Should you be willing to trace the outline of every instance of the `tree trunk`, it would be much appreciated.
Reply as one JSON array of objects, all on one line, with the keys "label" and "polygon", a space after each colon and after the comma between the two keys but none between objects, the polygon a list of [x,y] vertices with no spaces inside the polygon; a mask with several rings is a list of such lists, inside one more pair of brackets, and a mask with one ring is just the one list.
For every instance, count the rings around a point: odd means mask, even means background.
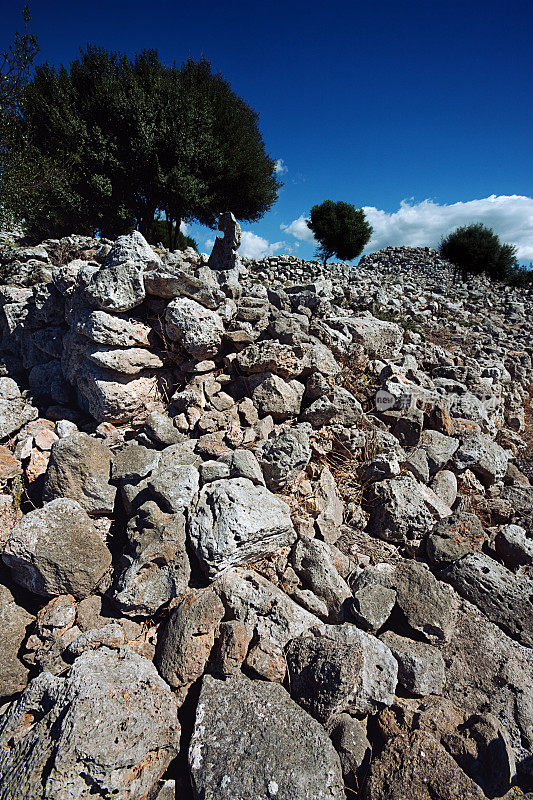
[{"label": "tree trunk", "polygon": [[168,240],[169,250],[172,251],[172,247],[173,241],[172,243],[173,235],[173,221],[171,217],[167,216],[166,219],[167,232],[168,236]]},{"label": "tree trunk", "polygon": [[175,221],[175,225],[173,234],[172,249],[173,253],[175,251],[177,247],[177,243],[180,229],[181,222],[181,218],[177,218]]}]

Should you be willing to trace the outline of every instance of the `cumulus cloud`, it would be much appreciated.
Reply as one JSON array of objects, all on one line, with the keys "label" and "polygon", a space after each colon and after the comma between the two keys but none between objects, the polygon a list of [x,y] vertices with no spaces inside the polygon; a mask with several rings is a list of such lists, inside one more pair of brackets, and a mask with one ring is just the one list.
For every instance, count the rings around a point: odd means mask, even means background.
[{"label": "cumulus cloud", "polygon": [[[492,195],[486,198],[448,204],[440,204],[429,199],[416,203],[404,200],[397,211],[389,213],[374,207],[364,207],[367,218],[373,228],[373,235],[364,252],[372,252],[390,245],[437,246],[442,236],[459,226],[480,222],[493,229],[503,241],[516,245],[518,258],[522,261],[533,260],[533,198],[518,195],[502,196]],[[288,225],[281,225],[282,229],[299,239],[314,244],[314,239],[302,215]]]},{"label": "cumulus cloud", "polygon": [[291,224],[286,225],[282,223],[279,227],[287,233],[292,235],[297,239],[313,245],[317,244],[312,232],[307,225],[306,217],[302,215],[290,223]]},{"label": "cumulus cloud", "polygon": [[274,170],[276,174],[281,175],[287,172],[288,170],[287,166],[285,164],[283,159],[277,159],[274,166]]},{"label": "cumulus cloud", "polygon": [[182,234],[187,235],[189,228],[189,227],[186,223],[182,221],[180,224],[180,230]]},{"label": "cumulus cloud", "polygon": [[270,243],[264,238],[250,231],[242,231],[241,238],[241,245],[239,249],[240,255],[253,259],[257,259],[276,254],[283,249],[288,250],[286,241],[281,241]]}]

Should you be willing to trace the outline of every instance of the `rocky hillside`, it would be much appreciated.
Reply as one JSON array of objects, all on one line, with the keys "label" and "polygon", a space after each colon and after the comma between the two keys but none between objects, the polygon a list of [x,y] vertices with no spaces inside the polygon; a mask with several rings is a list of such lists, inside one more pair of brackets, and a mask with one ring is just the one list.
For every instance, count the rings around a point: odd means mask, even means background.
[{"label": "rocky hillside", "polygon": [[315,800],[472,800],[533,796],[533,576],[532,295],[477,278],[462,284],[448,264],[429,248],[389,248],[364,258],[358,267],[320,264],[283,256],[252,262],[237,257],[240,229],[226,214],[211,257],[152,249],[138,232],[112,242],[74,236],[30,248],[6,243],[0,251],[0,327],[2,338],[0,386],[0,800]]}]

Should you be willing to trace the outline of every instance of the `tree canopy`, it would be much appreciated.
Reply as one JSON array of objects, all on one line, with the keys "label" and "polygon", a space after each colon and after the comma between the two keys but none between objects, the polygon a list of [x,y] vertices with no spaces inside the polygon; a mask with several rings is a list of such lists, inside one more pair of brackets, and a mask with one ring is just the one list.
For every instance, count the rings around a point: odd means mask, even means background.
[{"label": "tree canopy", "polygon": [[318,242],[317,255],[322,258],[325,265],[328,258],[335,255],[342,260],[350,260],[358,256],[370,239],[372,232],[372,228],[366,219],[363,209],[354,206],[342,201],[335,202],[328,200],[312,207],[310,214],[310,218],[307,223],[315,238]]},{"label": "tree canopy", "polygon": [[502,244],[494,231],[480,223],[476,223],[467,226],[459,227],[441,240],[439,248],[440,254],[461,270],[464,276],[470,273],[476,274],[485,273],[494,278],[505,279],[516,269],[516,247],[510,244]]},{"label": "tree canopy", "polygon": [[63,194],[49,197],[50,214],[28,214],[34,235],[62,235],[67,232],[94,233],[112,237],[137,227],[146,235],[161,216],[166,218],[170,246],[176,248],[181,221],[198,221],[214,228],[218,214],[230,208],[239,220],[257,221],[275,202],[280,184],[275,175],[275,162],[266,154],[258,123],[258,115],[238,96],[220,74],[213,74],[208,60],[188,60],[180,69],[162,64],[155,50],[146,50],[132,58],[89,45],[68,68],[41,65],[24,91],[23,121],[25,134],[40,157],[69,163],[69,182]]}]

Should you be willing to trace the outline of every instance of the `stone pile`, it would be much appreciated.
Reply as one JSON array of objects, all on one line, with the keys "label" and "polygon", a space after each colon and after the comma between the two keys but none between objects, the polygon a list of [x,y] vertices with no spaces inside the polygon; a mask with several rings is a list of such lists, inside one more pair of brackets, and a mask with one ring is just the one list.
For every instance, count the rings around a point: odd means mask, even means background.
[{"label": "stone pile", "polygon": [[490,285],[482,279],[453,283],[451,269],[427,248],[389,248],[364,259],[360,269],[279,256],[252,263],[237,256],[240,232],[232,215],[226,213],[212,257],[152,249],[138,232],[112,242],[77,237],[3,249],[3,272],[11,282],[0,286],[0,554],[0,800],[86,800],[93,795],[120,800],[364,798],[368,800],[481,800],[533,792],[533,620],[532,419],[532,296],[525,291]]}]

